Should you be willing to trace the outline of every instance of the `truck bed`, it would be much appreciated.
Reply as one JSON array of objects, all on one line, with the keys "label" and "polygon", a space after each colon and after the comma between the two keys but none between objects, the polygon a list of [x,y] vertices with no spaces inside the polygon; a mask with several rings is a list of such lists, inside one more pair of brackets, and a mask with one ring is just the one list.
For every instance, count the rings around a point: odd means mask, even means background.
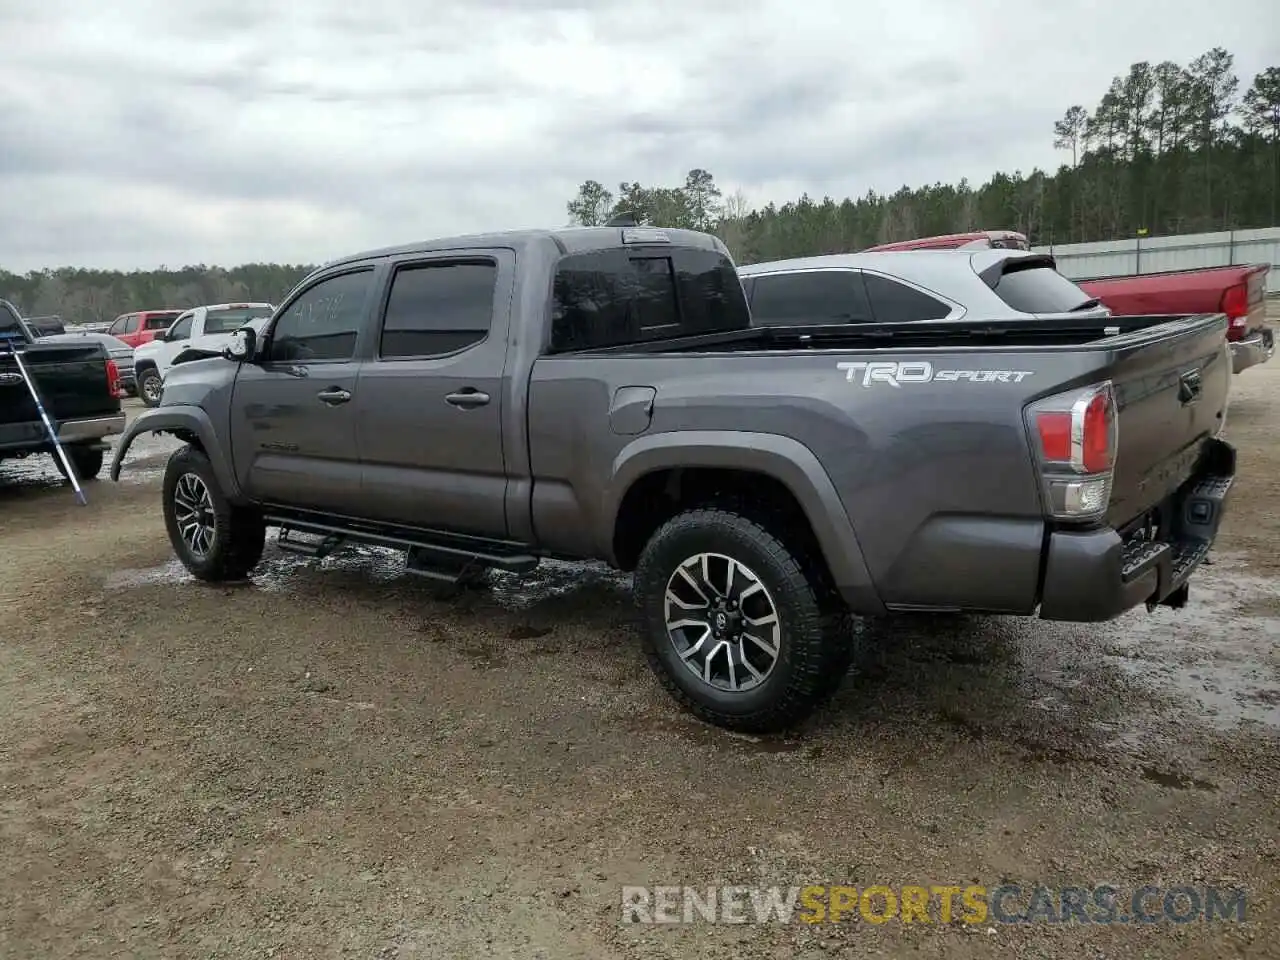
[{"label": "truck bed", "polygon": [[[1224,315],[1119,317],[1099,323],[1071,319],[980,324],[915,324],[804,328],[755,328],[745,332],[539,358],[532,367],[528,410],[532,523],[538,537],[563,553],[588,553],[597,548],[581,539],[600,527],[595,489],[605,464],[624,461],[630,444],[659,448],[665,443],[682,445],[682,462],[699,466],[696,441],[748,430],[759,448],[791,441],[822,464],[848,515],[877,591],[887,605],[1029,613],[1037,605],[1042,555],[1054,525],[1047,520],[1023,411],[1040,398],[1105,381],[1113,383],[1118,411],[1118,451],[1105,525],[1129,530],[1195,474],[1207,442],[1223,427],[1230,377]],[[1194,401],[1183,400],[1190,383],[1196,388]]]}]

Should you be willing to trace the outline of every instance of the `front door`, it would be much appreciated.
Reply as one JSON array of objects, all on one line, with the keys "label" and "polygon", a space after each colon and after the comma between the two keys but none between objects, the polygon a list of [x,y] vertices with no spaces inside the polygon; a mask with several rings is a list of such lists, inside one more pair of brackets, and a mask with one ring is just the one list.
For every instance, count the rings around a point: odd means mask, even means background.
[{"label": "front door", "polygon": [[505,506],[507,466],[503,455],[503,418],[509,401],[503,390],[515,261],[508,249],[403,260],[394,263],[384,315],[371,358],[361,370],[356,408],[366,501],[379,519],[500,539],[507,534]]},{"label": "front door", "polygon": [[232,456],[241,488],[255,500],[347,514],[358,511],[360,500],[360,468],[355,423],[359,365],[357,346],[378,272],[371,266],[323,276],[296,294],[279,312],[266,332],[256,362],[241,364],[234,387],[231,415]]}]

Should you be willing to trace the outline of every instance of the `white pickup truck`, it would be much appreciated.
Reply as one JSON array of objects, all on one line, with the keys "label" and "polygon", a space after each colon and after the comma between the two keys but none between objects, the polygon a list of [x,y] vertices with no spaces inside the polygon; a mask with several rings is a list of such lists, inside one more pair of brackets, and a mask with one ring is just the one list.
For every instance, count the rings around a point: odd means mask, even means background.
[{"label": "white pickup truck", "polygon": [[164,376],[176,357],[188,349],[218,351],[230,341],[231,334],[247,324],[260,328],[275,310],[271,303],[229,303],[201,306],[187,310],[177,317],[164,333],[134,350],[134,366],[138,394],[146,405],[153,407],[159,405]]}]

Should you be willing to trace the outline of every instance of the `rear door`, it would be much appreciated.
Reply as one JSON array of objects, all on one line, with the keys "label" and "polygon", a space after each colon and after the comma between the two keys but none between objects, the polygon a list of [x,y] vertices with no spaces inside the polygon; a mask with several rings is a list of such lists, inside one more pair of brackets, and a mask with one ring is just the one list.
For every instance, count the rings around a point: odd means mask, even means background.
[{"label": "rear door", "polygon": [[254,499],[349,515],[360,506],[360,469],[355,418],[360,342],[383,267],[366,264],[341,268],[315,278],[285,303],[266,330],[257,362],[240,364],[233,391],[230,429],[234,467],[241,487]]},{"label": "rear door", "polygon": [[863,275],[860,271],[844,268],[825,268],[751,275],[750,307],[753,326],[802,326],[861,323],[874,319],[868,297]]},{"label": "rear door", "polygon": [[397,260],[393,265],[372,357],[361,371],[354,408],[361,455],[364,501],[372,517],[416,525],[444,526],[454,532],[501,538],[508,532],[505,505],[507,471],[503,453],[503,386],[515,269],[511,250],[468,251],[465,256],[440,255]]}]

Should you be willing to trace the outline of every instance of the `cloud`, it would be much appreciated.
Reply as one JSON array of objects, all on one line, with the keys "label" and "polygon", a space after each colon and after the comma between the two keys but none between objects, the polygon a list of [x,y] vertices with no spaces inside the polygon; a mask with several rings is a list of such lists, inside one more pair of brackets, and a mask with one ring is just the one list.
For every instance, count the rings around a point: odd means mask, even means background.
[{"label": "cloud", "polygon": [[692,166],[709,169],[726,192],[740,188],[755,202],[791,200],[801,192],[839,197],[965,177],[979,183],[995,171],[1056,166],[1050,126],[1072,102],[1091,105],[1133,59],[1189,61],[1215,43],[1234,51],[1242,82],[1280,58],[1280,16],[1271,0],[1226,0],[1171,16],[1169,3],[996,0],[975,4],[906,0],[890,5],[778,0],[470,0],[465,4],[372,0],[356,5],[329,0],[277,6],[239,0],[112,0],[18,0],[0,7],[0,119],[0,268],[15,270],[61,265],[133,269],[166,263],[314,262],[372,247],[463,232],[562,224],[566,202],[584,179],[676,184]]}]

